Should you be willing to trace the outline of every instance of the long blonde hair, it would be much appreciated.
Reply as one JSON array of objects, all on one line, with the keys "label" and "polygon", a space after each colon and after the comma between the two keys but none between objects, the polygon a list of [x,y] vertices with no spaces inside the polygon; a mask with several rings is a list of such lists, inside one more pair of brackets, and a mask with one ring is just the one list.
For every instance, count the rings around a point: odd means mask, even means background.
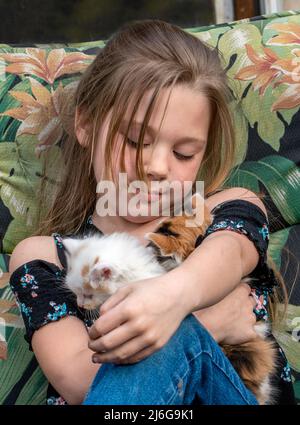
[{"label": "long blonde hair", "polygon": [[[111,110],[111,116],[106,143],[104,167],[106,178],[115,178],[111,173],[114,144],[120,123],[134,94],[134,106],[124,140],[127,138],[129,128],[145,92],[151,89],[153,90],[145,116],[138,143],[136,167],[138,178],[147,180],[141,162],[143,137],[159,95],[162,89],[174,87],[175,84],[183,84],[207,97],[210,102],[212,120],[210,124],[207,147],[197,179],[205,181],[205,196],[221,187],[234,164],[235,152],[235,144],[232,120],[228,105],[230,94],[226,78],[226,74],[221,65],[217,50],[208,46],[197,37],[173,24],[154,19],[150,20],[133,21],[123,26],[108,40],[106,44],[83,74],[74,92],[65,102],[62,109],[61,118],[66,130],[61,145],[63,164],[57,172],[58,186],[41,190],[41,196],[45,195],[41,205],[42,210],[46,210],[39,219],[39,230],[34,234],[49,235],[54,232],[69,234],[78,231],[87,215],[95,208],[96,196],[96,182],[92,166],[93,156],[99,132],[107,115]],[[76,108],[91,125],[84,148],[76,138],[74,121]],[[121,171],[124,171],[124,142],[121,155]],[[44,156],[50,156],[51,147]]]},{"label": "long blonde hair", "polygon": [[[205,181],[204,192],[205,197],[221,189],[234,165],[236,150],[233,124],[229,105],[231,97],[225,70],[222,66],[218,50],[209,46],[194,35],[173,24],[157,19],[130,21],[113,34],[83,74],[74,92],[65,102],[62,109],[61,118],[65,131],[61,144],[63,163],[57,173],[58,184],[49,184],[46,178],[42,181],[39,197],[40,204],[37,230],[34,235],[50,235],[54,232],[65,234],[76,233],[81,227],[88,214],[94,211],[96,200],[96,181],[92,164],[98,135],[107,114],[111,111],[103,168],[105,177],[115,179],[113,173],[112,154],[116,137],[121,121],[127,110],[134,95],[134,106],[124,140],[127,138],[129,128],[145,92],[152,89],[152,95],[145,114],[138,142],[136,166],[138,179],[147,180],[142,165],[142,147],[145,131],[161,90],[167,88],[172,89],[177,84],[182,84],[203,95],[209,100],[211,115],[207,147],[196,179]],[[75,132],[75,110],[89,122],[89,130],[85,146],[78,143]],[[45,155],[44,175],[47,176],[47,156],[51,157],[49,149]],[[124,142],[121,154],[121,171],[124,171]]]}]

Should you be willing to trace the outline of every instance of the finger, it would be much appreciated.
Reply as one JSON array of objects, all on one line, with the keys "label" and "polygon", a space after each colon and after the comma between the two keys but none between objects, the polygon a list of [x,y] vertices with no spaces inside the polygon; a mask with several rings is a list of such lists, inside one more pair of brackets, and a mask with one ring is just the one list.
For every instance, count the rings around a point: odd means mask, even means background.
[{"label": "finger", "polygon": [[108,311],[97,319],[89,330],[89,337],[92,339],[96,339],[106,334],[114,329],[119,327],[123,323],[129,320],[129,316],[124,309],[123,303],[121,303],[116,306]]},{"label": "finger", "polygon": [[256,300],[255,296],[251,295],[251,300],[253,308],[256,308],[257,304],[257,298]]},{"label": "finger", "polygon": [[121,364],[131,364],[136,363],[146,358],[150,355],[154,353],[155,351],[154,345],[152,345],[150,346],[145,348],[141,350],[137,353],[119,362]]},{"label": "finger", "polygon": [[107,362],[118,363],[132,356],[138,352],[144,349],[147,345],[143,337],[135,337],[129,341],[110,351],[105,353],[98,353],[93,355],[93,362],[98,363],[103,363]]},{"label": "finger", "polygon": [[125,287],[120,290],[119,290],[114,294],[112,295],[101,305],[100,310],[100,314],[104,314],[106,312],[110,309],[114,307],[118,304],[128,295],[129,291],[129,287]]},{"label": "finger", "polygon": [[94,340],[89,341],[88,346],[91,350],[96,352],[106,351],[110,351],[118,347],[123,344],[127,341],[138,335],[138,331],[133,327],[131,322],[128,321],[121,326],[102,336]]},{"label": "finger", "polygon": [[242,282],[241,284],[240,282],[240,287],[244,288],[248,294],[250,294],[252,289],[249,284],[245,283],[247,282]]},{"label": "finger", "polygon": [[[253,313],[251,318],[252,320],[252,326],[254,326],[257,322],[257,317],[255,313]],[[255,331],[255,329],[253,328],[254,333]]]}]

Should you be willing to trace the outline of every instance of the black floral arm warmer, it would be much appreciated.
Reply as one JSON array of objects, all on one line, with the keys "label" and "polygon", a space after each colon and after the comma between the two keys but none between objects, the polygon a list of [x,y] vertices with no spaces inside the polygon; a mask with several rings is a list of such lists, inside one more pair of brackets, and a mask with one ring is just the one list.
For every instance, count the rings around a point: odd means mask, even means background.
[{"label": "black floral arm warmer", "polygon": [[65,275],[65,270],[61,270],[58,266],[45,260],[35,259],[24,264],[16,269],[10,276],[10,286],[15,296],[24,321],[26,334],[24,338],[29,343],[29,347],[32,352],[31,342],[33,333],[42,326],[48,323],[56,321],[68,315],[76,316],[82,319],[80,311],[77,306],[75,294],[63,287],[63,278]]},{"label": "black floral arm warmer", "polygon": [[269,241],[269,223],[268,219],[262,210],[257,206],[249,201],[237,199],[237,200],[226,201],[216,206],[211,212],[213,216],[213,222],[207,229],[204,236],[199,236],[196,241],[195,247],[199,246],[203,239],[211,233],[222,230],[230,230],[245,235],[254,243],[259,255],[259,260],[257,265],[253,271],[249,274],[249,277],[255,278],[253,286],[260,288],[270,289],[271,293],[273,287],[279,285],[273,271],[267,264],[267,252]]}]

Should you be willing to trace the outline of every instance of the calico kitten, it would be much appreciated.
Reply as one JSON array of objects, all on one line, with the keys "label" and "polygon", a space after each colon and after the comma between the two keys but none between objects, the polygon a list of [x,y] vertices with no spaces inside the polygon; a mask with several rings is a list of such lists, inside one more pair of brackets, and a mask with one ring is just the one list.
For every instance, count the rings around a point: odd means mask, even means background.
[{"label": "calico kitten", "polygon": [[[68,288],[76,294],[78,306],[88,310],[96,309],[120,287],[132,282],[161,275],[181,264],[191,253],[195,248],[196,239],[204,235],[207,228],[213,221],[213,217],[204,202],[203,224],[193,227],[186,227],[186,220],[192,218],[185,215],[169,217],[162,220],[156,231],[144,235],[149,242],[145,248],[136,238],[125,233],[114,233],[110,235],[95,235],[81,239],[66,238],[62,241],[66,249],[67,265],[67,271],[65,282]],[[220,344],[223,351],[229,359],[247,387],[255,394],[259,404],[271,404],[275,397],[275,391],[270,384],[270,378],[275,369],[276,350],[272,342],[267,339],[268,327],[267,322],[260,321],[254,326],[258,336],[254,340],[237,345]],[[192,199],[192,205],[195,209],[197,197],[196,193]],[[241,282],[251,283],[251,279],[246,277]]]}]

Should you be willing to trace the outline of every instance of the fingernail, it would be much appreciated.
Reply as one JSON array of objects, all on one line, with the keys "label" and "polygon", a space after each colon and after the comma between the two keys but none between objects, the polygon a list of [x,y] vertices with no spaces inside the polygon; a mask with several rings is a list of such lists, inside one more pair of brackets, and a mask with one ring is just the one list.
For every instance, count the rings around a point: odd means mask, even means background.
[{"label": "fingernail", "polygon": [[92,357],[92,362],[95,363],[99,363],[99,361],[98,356],[94,355]]}]

